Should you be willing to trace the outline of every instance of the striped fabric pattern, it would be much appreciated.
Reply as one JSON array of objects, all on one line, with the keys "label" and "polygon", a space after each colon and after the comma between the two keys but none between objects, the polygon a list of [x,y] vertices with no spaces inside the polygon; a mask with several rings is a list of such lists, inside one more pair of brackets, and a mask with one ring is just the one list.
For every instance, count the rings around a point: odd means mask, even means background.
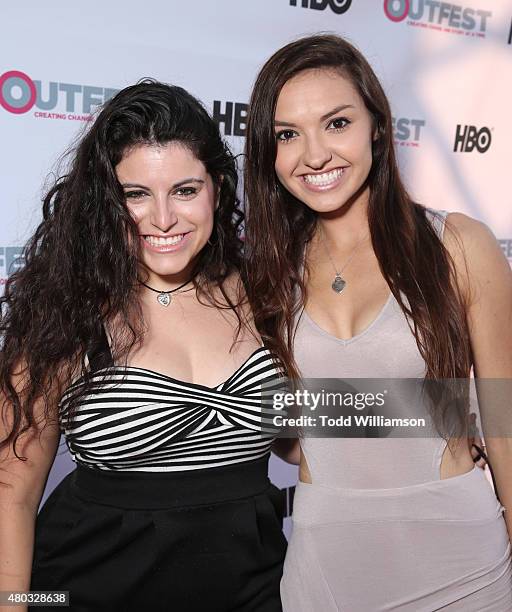
[{"label": "striped fabric pattern", "polygon": [[276,432],[271,427],[272,406],[262,400],[282,383],[282,374],[268,349],[260,347],[225,381],[214,387],[181,381],[154,371],[136,367],[111,366],[99,369],[92,374],[92,391],[78,403],[71,420],[66,416],[69,403],[84,383],[79,380],[69,387],[62,399],[60,406],[62,427],[73,461],[94,469],[156,472],[193,470],[229,465],[257,459],[268,453]]}]

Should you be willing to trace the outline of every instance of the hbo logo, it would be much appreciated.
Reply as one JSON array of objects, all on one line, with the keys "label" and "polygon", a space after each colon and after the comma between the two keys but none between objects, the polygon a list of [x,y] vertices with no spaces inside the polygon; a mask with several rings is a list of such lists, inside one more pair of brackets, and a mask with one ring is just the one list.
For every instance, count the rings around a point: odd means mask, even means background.
[{"label": "hbo logo", "polygon": [[476,148],[478,152],[485,153],[489,148],[491,144],[491,131],[486,126],[478,130],[474,125],[467,126],[457,125],[454,147],[454,152],[471,152]]},{"label": "hbo logo", "polygon": [[[318,10],[325,10],[329,6],[333,12],[338,14],[342,14],[346,12],[351,7],[352,0],[300,0],[302,8],[308,8]],[[298,0],[290,0],[290,6],[297,6]]]}]

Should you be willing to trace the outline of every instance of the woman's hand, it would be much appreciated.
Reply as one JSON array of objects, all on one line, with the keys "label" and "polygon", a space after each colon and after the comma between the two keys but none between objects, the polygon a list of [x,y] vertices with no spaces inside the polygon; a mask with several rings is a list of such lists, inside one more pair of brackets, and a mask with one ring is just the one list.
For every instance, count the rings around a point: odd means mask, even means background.
[{"label": "woman's hand", "polygon": [[485,454],[486,448],[478,430],[476,423],[476,413],[470,413],[469,418],[470,431],[475,433],[469,439],[470,450],[474,463],[480,468],[484,469],[487,463],[482,452]]}]

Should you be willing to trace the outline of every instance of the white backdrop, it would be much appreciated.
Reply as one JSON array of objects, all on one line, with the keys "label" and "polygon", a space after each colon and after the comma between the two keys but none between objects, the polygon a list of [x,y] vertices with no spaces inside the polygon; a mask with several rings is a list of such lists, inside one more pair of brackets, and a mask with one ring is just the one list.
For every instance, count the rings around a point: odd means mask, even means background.
[{"label": "white backdrop", "polygon": [[[510,111],[512,96],[512,5],[509,0],[457,0],[449,3],[432,0],[168,0],[72,3],[56,0],[48,3],[32,1],[27,3],[7,3],[1,8],[2,34],[0,41],[0,112],[2,171],[0,242],[0,284],[15,267],[24,243],[38,221],[44,182],[59,157],[86,125],[92,111],[116,90],[147,76],[186,87],[217,115],[222,130],[236,153],[243,151],[244,114],[253,81],[260,66],[274,50],[301,35],[330,31],[347,37],[363,51],[382,81],[392,105],[400,164],[413,197],[434,208],[465,212],[489,224],[512,262],[512,222],[509,169],[512,138]],[[281,487],[291,487],[296,480],[296,470],[273,458],[270,477]],[[51,473],[46,494],[73,465],[63,449]]]}]

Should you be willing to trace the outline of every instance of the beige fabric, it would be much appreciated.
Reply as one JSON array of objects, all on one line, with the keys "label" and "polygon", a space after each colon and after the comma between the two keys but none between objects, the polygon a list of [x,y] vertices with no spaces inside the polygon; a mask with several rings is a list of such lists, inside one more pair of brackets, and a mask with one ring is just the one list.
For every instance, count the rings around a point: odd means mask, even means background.
[{"label": "beige fabric", "polygon": [[[433,437],[408,439],[324,439],[306,438],[300,441],[309,466],[313,484],[299,483],[295,494],[292,535],[285,564],[281,592],[284,612],[375,612],[395,610],[406,612],[431,612],[435,610],[474,612],[505,612],[512,609],[512,578],[510,560],[510,546],[501,508],[483,471],[477,468],[466,474],[445,480],[440,480],[440,466],[445,443],[442,439]],[[367,329],[348,341],[337,339],[323,330],[303,312],[299,321],[295,341],[295,356],[303,376],[309,378],[422,378],[426,367],[403,313],[395,299],[390,296],[379,315]],[[447,213],[431,214],[432,223],[441,235]]]}]

